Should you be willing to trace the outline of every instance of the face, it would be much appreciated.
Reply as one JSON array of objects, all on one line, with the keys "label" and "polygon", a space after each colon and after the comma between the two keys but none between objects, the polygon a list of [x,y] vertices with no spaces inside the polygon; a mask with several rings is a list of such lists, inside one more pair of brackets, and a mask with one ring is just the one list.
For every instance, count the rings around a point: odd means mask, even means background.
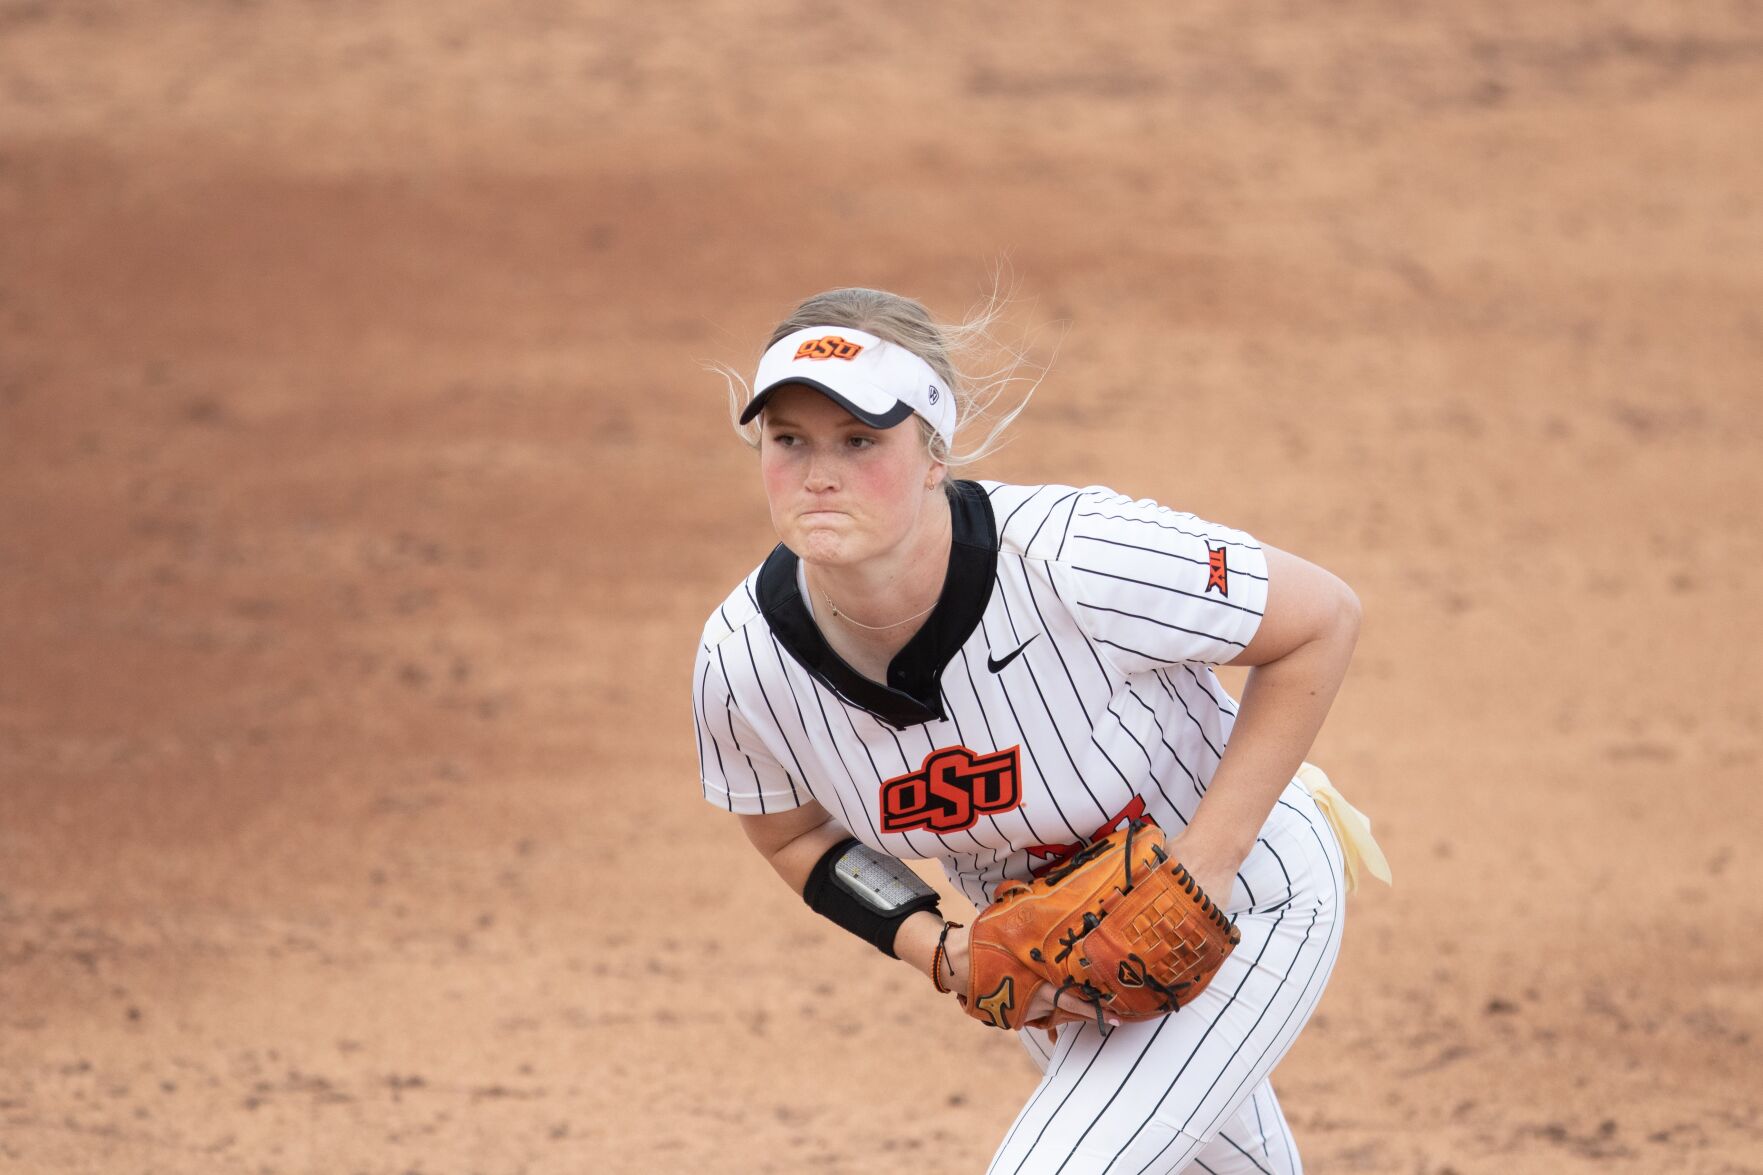
[{"label": "face", "polygon": [[891,429],[878,429],[864,424],[819,392],[799,384],[779,389],[768,402],[761,419],[760,463],[773,524],[782,542],[806,562],[845,567],[901,548],[927,520],[945,469],[929,457],[914,417]]}]

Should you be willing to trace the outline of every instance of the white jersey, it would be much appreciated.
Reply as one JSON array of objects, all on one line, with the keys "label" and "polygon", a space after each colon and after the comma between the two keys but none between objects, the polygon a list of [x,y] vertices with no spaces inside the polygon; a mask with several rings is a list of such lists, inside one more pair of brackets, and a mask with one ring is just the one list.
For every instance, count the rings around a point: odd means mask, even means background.
[{"label": "white jersey", "polygon": [[946,584],[930,618],[892,662],[885,686],[858,674],[829,647],[813,621],[797,558],[780,544],[707,621],[697,660],[693,692],[704,797],[734,813],[785,811],[814,798],[860,841],[898,858],[937,858],[966,897],[983,909],[1000,881],[1045,871],[1129,818],[1146,815],[1173,833],[1186,825],[1214,773],[1230,735],[1236,707],[1211,669],[1241,652],[1257,630],[1268,594],[1266,557],[1251,536],[1105,489],[959,482],[952,502],[953,542]]},{"label": "white jersey", "polygon": [[[959,482],[952,502],[953,542],[945,587],[926,623],[891,663],[885,685],[863,677],[836,655],[815,627],[798,559],[781,546],[726,599],[706,625],[693,684],[704,797],[735,813],[769,813],[817,800],[862,842],[897,857],[934,857],[977,908],[986,906],[1000,881],[1046,870],[1130,816],[1147,815],[1174,833],[1186,824],[1211,781],[1231,733],[1236,708],[1211,668],[1238,655],[1256,633],[1267,601],[1267,560],[1250,536],[1104,489]],[[1294,781],[1275,803],[1224,904],[1243,937],[1199,999],[1175,1014],[1101,1030],[1087,1021],[1064,1025],[1055,1044],[1036,1029],[1021,1033],[1044,1076],[993,1156],[992,1175],[1058,1170],[1069,1175],[1167,1175],[1192,1170],[1296,1174],[1302,1169],[1268,1076],[1314,1011],[1338,956],[1344,919],[1341,848],[1308,792]]]}]

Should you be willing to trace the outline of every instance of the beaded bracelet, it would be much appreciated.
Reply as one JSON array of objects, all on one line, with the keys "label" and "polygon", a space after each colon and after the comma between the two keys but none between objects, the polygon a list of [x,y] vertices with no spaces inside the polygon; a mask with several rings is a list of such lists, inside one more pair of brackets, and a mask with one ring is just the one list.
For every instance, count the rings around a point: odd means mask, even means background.
[{"label": "beaded bracelet", "polygon": [[[946,920],[933,953],[931,972],[933,984],[939,993],[948,994],[954,989],[944,986],[941,978],[942,965],[947,961],[946,948],[946,940],[950,929],[961,928],[963,924]],[[950,964],[951,979],[954,977],[954,967]]]}]

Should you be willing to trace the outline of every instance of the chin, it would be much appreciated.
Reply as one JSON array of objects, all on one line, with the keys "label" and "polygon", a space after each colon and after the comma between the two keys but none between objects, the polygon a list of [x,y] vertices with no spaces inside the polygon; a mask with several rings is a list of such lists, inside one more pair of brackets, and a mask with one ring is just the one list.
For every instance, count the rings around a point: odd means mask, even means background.
[{"label": "chin", "polygon": [[842,565],[856,560],[847,537],[822,530],[815,530],[798,536],[794,542],[786,544],[805,562],[830,566]]}]

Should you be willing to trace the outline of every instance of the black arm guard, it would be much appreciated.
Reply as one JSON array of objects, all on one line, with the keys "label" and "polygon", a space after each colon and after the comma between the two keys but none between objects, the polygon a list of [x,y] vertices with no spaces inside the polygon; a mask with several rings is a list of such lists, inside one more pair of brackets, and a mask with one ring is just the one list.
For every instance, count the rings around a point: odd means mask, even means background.
[{"label": "black arm guard", "polygon": [[893,958],[897,956],[892,946],[901,923],[918,910],[938,910],[938,895],[901,862],[868,849],[854,838],[847,838],[827,851],[814,866],[804,887],[803,900],[815,911]]}]

